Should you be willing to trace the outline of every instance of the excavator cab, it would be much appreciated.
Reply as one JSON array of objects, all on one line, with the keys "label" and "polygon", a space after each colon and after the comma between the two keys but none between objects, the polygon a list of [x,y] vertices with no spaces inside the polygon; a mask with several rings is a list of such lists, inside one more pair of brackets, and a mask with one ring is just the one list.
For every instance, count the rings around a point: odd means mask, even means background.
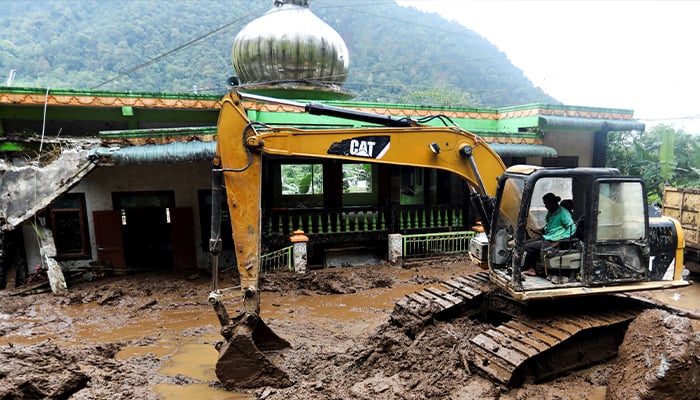
[{"label": "excavator cab", "polygon": [[[667,241],[679,237],[678,228],[672,220],[656,221],[650,226],[646,203],[646,191],[644,182],[638,178],[620,176],[618,170],[599,168],[549,169],[535,166],[512,166],[499,179],[489,247],[489,263],[491,279],[515,299],[528,300],[575,296],[586,294],[645,290],[686,284],[682,279],[682,243],[667,243],[671,246],[659,246],[658,241]],[[543,241],[532,233],[535,229],[544,226],[547,212],[542,200],[545,193],[554,193],[561,200],[558,204],[570,213],[574,222],[567,237],[556,241]],[[529,276],[522,273],[533,265],[526,264],[526,260],[535,260],[536,276]],[[542,246],[535,250],[527,244],[538,239]],[[660,238],[656,231],[665,229],[667,233]],[[528,248],[537,254],[526,255]]]}]

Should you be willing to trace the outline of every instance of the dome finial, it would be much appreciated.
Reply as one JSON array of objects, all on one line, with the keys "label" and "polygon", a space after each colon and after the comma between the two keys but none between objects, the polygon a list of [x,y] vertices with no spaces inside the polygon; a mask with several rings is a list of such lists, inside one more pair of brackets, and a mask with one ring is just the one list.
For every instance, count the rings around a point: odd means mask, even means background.
[{"label": "dome finial", "polygon": [[333,92],[339,97],[351,97],[340,89],[348,74],[349,58],[347,46],[340,35],[331,27],[314,14],[308,7],[310,0],[274,0],[274,8],[244,27],[235,38],[231,54],[233,65],[243,90],[271,96],[270,90],[283,91],[286,98],[293,98],[300,95],[309,96],[321,95],[327,99]]}]

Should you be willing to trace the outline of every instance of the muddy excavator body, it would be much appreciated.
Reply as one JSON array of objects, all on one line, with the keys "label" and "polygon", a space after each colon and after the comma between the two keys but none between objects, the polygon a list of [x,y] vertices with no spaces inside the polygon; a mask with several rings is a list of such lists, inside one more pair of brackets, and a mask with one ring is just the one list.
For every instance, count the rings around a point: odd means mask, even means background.
[{"label": "muddy excavator body", "polygon": [[[500,177],[492,223],[488,254],[488,262],[491,279],[512,297],[522,301],[667,288],[688,285],[682,278],[683,266],[683,233],[678,222],[669,218],[649,219],[647,208],[645,183],[639,178],[623,176],[616,169],[594,168],[549,169],[531,166],[512,166]],[[574,221],[569,237],[547,245],[534,257],[538,274],[534,276],[524,275],[526,255],[525,246],[527,242],[536,238],[531,229],[544,226],[547,212],[542,197],[547,193],[553,193],[561,199],[561,205],[571,214]]]},{"label": "muddy excavator body", "polygon": [[[514,166],[506,169],[500,157],[481,139],[443,118],[444,126],[428,126],[417,120],[384,116],[316,104],[305,104],[230,91],[223,99],[218,124],[217,155],[213,161],[212,186],[212,235],[211,242],[213,281],[209,299],[222,326],[223,342],[217,345],[219,353],[215,374],[226,387],[288,386],[292,384],[287,373],[272,362],[271,355],[288,348],[290,343],[275,334],[260,317],[261,183],[262,155],[307,157],[441,169],[462,176],[470,190],[472,204],[480,215],[487,240],[486,259],[481,260],[489,271],[474,277],[462,277],[446,282],[439,288],[427,289],[398,301],[392,318],[399,320],[398,314],[415,316],[412,322],[400,322],[408,326],[418,326],[434,316],[468,308],[496,292],[508,302],[531,302],[679,286],[688,284],[681,279],[683,240],[679,225],[674,220],[660,220],[649,224],[644,183],[639,179],[620,176],[616,170],[595,168],[549,169],[533,166]],[[523,271],[528,228],[542,223],[545,211],[540,198],[546,192],[557,192],[562,199],[571,200],[571,212],[577,221],[578,235],[560,247],[538,255],[542,276],[524,278]],[[271,102],[302,109],[306,112],[362,121],[377,126],[337,129],[299,129],[291,127],[274,127],[251,121],[246,114],[245,102]],[[509,384],[515,371],[529,370],[530,360],[540,360],[540,353],[555,354],[560,342],[566,342],[566,334],[539,347],[528,343],[511,354],[530,354],[509,365],[512,358],[499,340],[517,344],[500,332],[474,342],[475,348],[483,350],[473,363],[485,370],[498,364],[490,361],[506,357],[506,364],[491,375]],[[223,303],[223,296],[218,287],[218,256],[221,250],[220,229],[220,208],[224,198],[228,207],[244,306],[236,317],[230,317]],[[612,315],[592,317],[583,309],[576,329],[569,329],[569,336],[586,336],[585,332],[627,324],[634,314],[627,311]],[[563,313],[561,319],[546,319],[558,333],[571,324]],[[543,326],[536,321],[508,328],[513,337],[521,337],[523,326]]]}]

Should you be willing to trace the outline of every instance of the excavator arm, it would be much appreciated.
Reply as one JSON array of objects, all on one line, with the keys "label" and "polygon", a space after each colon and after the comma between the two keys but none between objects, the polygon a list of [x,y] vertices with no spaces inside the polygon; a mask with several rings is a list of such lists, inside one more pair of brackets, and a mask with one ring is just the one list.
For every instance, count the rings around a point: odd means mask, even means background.
[{"label": "excavator arm", "polygon": [[[400,119],[317,104],[303,104],[258,96],[231,92],[223,99],[218,124],[217,154],[213,170],[213,208],[218,207],[217,195],[221,195],[222,175],[230,214],[244,306],[241,314],[235,318],[229,318],[216,285],[216,274],[209,299],[222,325],[222,334],[227,341],[221,346],[216,372],[221,382],[230,387],[284,386],[291,384],[285,373],[274,366],[263,354],[266,350],[278,350],[289,344],[277,336],[260,319],[259,265],[261,236],[261,154],[344,160],[440,169],[454,173],[465,179],[475,195],[482,199],[493,197],[496,191],[497,179],[505,169],[500,157],[479,137],[463,130],[455,125],[439,127],[422,125],[411,119]],[[302,107],[308,113],[327,115],[383,125],[378,127],[340,129],[298,129],[291,127],[272,127],[250,121],[243,106],[245,100],[275,102]],[[214,256],[213,269],[216,273],[220,243],[215,209],[213,211],[211,251]],[[484,171],[489,179],[484,179],[479,170]]]}]

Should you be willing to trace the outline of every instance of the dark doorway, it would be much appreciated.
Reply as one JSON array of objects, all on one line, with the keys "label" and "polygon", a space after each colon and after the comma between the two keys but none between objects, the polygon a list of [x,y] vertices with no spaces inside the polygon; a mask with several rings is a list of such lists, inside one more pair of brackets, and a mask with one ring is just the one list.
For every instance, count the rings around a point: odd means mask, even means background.
[{"label": "dark doorway", "polygon": [[123,209],[122,215],[126,262],[129,268],[146,269],[152,269],[169,268],[173,266],[173,251],[171,237],[171,227],[169,219],[169,208],[150,207],[148,208],[139,208]]},{"label": "dark doorway", "polygon": [[127,268],[148,270],[168,268],[173,268],[173,250],[171,213],[174,208],[174,193],[170,191],[160,191],[156,192],[121,192],[113,193],[114,208],[120,213],[124,247],[124,252]]}]

